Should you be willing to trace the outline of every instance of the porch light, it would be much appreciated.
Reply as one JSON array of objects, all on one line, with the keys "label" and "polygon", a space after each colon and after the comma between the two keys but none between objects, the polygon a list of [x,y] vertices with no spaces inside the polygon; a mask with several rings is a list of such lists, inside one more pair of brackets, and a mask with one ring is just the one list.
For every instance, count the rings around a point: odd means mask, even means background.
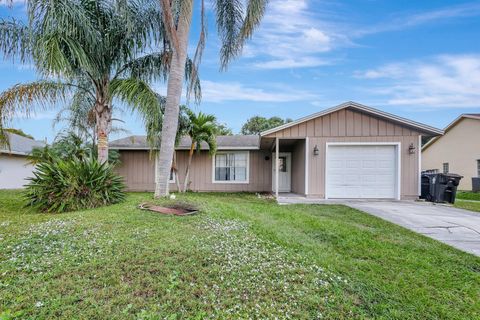
[{"label": "porch light", "polygon": [[416,149],[413,143],[412,142],[409,146],[408,151],[409,149],[409,154],[415,154],[415,149]]},{"label": "porch light", "polygon": [[315,145],[313,150],[313,154],[316,156],[319,155],[319,150],[317,145]]}]

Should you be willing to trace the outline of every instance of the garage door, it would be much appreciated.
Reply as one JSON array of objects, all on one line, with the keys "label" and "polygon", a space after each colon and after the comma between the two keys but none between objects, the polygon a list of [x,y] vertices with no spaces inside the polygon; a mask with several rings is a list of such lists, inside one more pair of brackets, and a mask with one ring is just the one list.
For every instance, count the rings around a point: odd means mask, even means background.
[{"label": "garage door", "polygon": [[329,145],[327,155],[326,184],[326,198],[397,198],[397,157],[396,146],[392,145]]}]

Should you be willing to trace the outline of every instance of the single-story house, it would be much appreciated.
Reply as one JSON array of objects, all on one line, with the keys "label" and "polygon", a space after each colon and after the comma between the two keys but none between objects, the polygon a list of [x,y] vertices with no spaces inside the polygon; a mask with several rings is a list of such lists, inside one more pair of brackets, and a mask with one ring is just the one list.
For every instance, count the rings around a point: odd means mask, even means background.
[{"label": "single-story house", "polygon": [[[273,192],[277,197],[279,193],[293,193],[314,198],[362,198],[417,199],[420,191],[421,136],[440,136],[444,131],[354,102],[348,102],[266,131],[257,136],[217,136],[218,150],[215,156],[209,156],[206,145],[202,146],[201,152],[194,155],[190,177],[190,191],[222,191]],[[134,136],[111,142],[111,148],[119,150],[121,163],[117,169],[119,174],[124,176],[129,190],[142,191],[154,191],[155,175],[155,158],[149,156],[149,149],[143,136]],[[176,148],[177,167],[183,180],[190,141],[185,137]],[[172,174],[171,191],[176,189]]]},{"label": "single-story house", "polygon": [[460,182],[459,190],[472,190],[472,177],[480,177],[480,114],[463,114],[458,117],[444,129],[445,133],[443,136],[437,136],[424,145],[422,149],[422,170],[427,171],[458,174],[464,177]]},{"label": "single-story house", "polygon": [[38,141],[12,133],[7,133],[9,141],[10,148],[4,147],[0,149],[0,189],[15,189],[22,188],[26,183],[25,179],[32,176],[32,172],[35,167],[27,162],[27,157],[31,152],[33,148],[46,146],[44,142]]}]

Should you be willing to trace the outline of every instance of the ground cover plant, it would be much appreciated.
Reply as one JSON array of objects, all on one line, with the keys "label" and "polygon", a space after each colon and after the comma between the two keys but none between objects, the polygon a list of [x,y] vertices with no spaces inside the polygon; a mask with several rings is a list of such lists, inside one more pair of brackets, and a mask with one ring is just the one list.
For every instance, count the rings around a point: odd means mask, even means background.
[{"label": "ground cover plant", "polygon": [[[22,205],[22,192],[0,191],[0,317],[44,319],[48,318],[69,319],[77,318],[114,319],[215,319],[235,318],[326,319],[374,318],[387,319],[475,319],[480,317],[480,259],[358,211],[342,206],[312,205],[279,206],[274,201],[262,199],[250,194],[181,194],[176,198],[200,207],[198,215],[183,217],[165,216],[135,208],[140,202],[152,201],[152,194],[129,194],[125,203],[89,210],[57,214],[40,214]],[[170,205],[172,200],[158,200],[157,204]]]}]

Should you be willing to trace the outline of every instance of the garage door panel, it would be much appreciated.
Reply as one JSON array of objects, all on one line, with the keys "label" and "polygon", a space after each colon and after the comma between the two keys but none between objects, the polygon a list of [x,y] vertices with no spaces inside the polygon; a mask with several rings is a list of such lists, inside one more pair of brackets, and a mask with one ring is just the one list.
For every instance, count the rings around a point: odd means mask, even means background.
[{"label": "garage door panel", "polygon": [[369,145],[347,145],[343,146],[328,146],[327,161],[327,179],[326,183],[327,195],[330,198],[396,198],[397,169],[397,154],[395,145],[383,145],[379,146]]}]

